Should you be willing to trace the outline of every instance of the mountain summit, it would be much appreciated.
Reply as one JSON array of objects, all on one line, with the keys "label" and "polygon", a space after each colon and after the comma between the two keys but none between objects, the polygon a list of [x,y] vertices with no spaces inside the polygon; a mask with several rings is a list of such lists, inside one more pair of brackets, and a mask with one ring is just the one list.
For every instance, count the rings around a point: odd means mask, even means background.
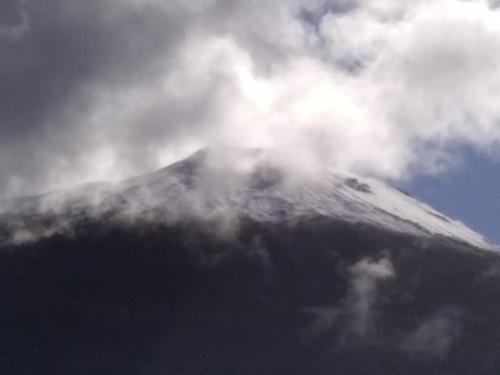
[{"label": "mountain summit", "polygon": [[500,253],[473,230],[381,181],[306,164],[291,166],[291,160],[262,149],[204,149],[163,169],[118,183],[100,183],[4,202],[0,218],[0,368],[4,374],[190,375],[195,374],[295,375],[406,374],[496,375],[500,366],[498,347],[500,320]]},{"label": "mountain summit", "polygon": [[11,213],[59,217],[65,222],[61,227],[29,228],[17,223],[27,240],[44,233],[50,234],[67,229],[68,224],[83,217],[94,217],[111,213],[116,217],[138,220],[147,218],[169,222],[188,219],[202,219],[223,220],[227,223],[243,218],[264,222],[293,221],[308,217],[323,217],[354,224],[359,223],[369,224],[385,230],[427,237],[435,236],[464,242],[482,249],[494,249],[483,237],[458,221],[452,219],[384,182],[316,166],[298,172],[291,166],[264,149],[249,149],[226,148],[222,149],[203,149],[186,158],[158,171],[115,184],[96,184],[74,189],[8,202],[3,209]]}]

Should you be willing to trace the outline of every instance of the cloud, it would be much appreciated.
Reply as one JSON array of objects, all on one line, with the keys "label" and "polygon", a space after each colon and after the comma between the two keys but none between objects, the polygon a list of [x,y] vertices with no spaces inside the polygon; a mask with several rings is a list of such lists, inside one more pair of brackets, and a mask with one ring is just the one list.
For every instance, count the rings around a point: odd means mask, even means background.
[{"label": "cloud", "polygon": [[162,166],[204,145],[272,147],[330,165],[391,178],[403,178],[419,167],[431,172],[448,167],[454,145],[466,143],[491,153],[500,140],[499,110],[496,103],[500,85],[500,12],[491,2],[451,0],[386,1],[344,0],[289,0],[278,2],[207,0],[193,2],[149,0],[90,0],[83,4],[75,0],[9,1],[0,4],[0,101],[0,196],[32,193],[92,180],[117,179]]},{"label": "cloud", "polygon": [[333,331],[340,312],[338,308],[333,306],[322,306],[318,307],[309,307],[302,309],[303,312],[312,317],[312,321],[301,333],[303,338],[307,343],[311,343],[320,338],[329,335]]},{"label": "cloud", "polygon": [[368,343],[371,339],[380,339],[381,337],[377,331],[376,322],[377,306],[380,302],[380,288],[382,283],[396,278],[396,273],[389,255],[376,260],[366,256],[348,268],[349,276],[347,293],[345,298],[335,305],[309,306],[301,310],[311,317],[311,322],[302,330],[302,335],[305,341],[310,343],[321,338],[332,337],[337,344],[344,345],[352,340],[361,339]]},{"label": "cloud", "polygon": [[20,8],[20,4],[14,1],[8,1],[5,6],[3,15],[0,18],[0,40],[9,41],[15,41],[20,38],[24,36],[30,29],[30,20],[26,14]]},{"label": "cloud", "polygon": [[440,359],[446,357],[455,339],[460,335],[461,328],[458,311],[451,309],[442,309],[434,315],[421,323],[403,342],[401,347],[404,351],[411,352]]},{"label": "cloud", "polygon": [[373,326],[374,308],[377,301],[379,290],[379,282],[395,278],[395,272],[390,258],[383,258],[377,261],[367,258],[359,261],[351,267],[351,290],[345,306],[351,315],[351,331],[356,337],[363,338],[373,332]]},{"label": "cloud", "polygon": [[306,326],[302,333],[304,340],[309,343],[319,339],[332,339],[332,348],[352,343],[352,340],[362,340],[363,345],[383,345],[405,353],[438,360],[445,359],[456,340],[460,337],[462,331],[461,312],[455,308],[449,307],[440,308],[430,316],[419,318],[415,328],[405,329],[395,336],[377,328],[377,315],[384,300],[381,288],[384,282],[396,279],[397,275],[390,257],[386,256],[376,260],[372,258],[364,258],[349,267],[349,287],[346,297],[336,305],[324,306],[311,306],[304,308],[303,312],[312,317],[310,324]]}]

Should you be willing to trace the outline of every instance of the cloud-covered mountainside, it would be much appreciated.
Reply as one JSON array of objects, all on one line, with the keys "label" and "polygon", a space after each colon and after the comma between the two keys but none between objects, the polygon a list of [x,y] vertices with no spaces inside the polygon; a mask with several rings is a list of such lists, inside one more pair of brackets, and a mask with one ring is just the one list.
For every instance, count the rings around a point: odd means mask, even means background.
[{"label": "cloud-covered mountainside", "polygon": [[216,222],[222,236],[237,231],[240,218],[245,217],[261,222],[293,221],[305,216],[322,216],[353,223],[368,223],[388,230],[425,236],[441,236],[458,241],[462,241],[481,248],[492,249],[491,245],[480,235],[459,222],[451,219],[413,198],[406,193],[382,182],[312,165],[299,171],[275,151],[259,149],[203,149],[180,161],[158,171],[118,183],[98,183],[37,196],[5,200],[0,209],[8,216],[13,216],[5,230],[3,241],[17,243],[34,241],[41,237],[72,230],[73,225],[84,218],[100,218],[107,217],[121,221],[157,221],[169,223],[192,219]]},{"label": "cloud-covered mountainside", "polygon": [[496,374],[500,361],[497,354],[500,320],[500,256],[496,249],[471,230],[382,182],[332,171],[287,169],[287,162],[262,150],[232,150],[203,150],[162,170],[117,184],[102,183],[5,202],[0,220],[0,333],[0,369],[7,374],[187,374],[411,374]]}]

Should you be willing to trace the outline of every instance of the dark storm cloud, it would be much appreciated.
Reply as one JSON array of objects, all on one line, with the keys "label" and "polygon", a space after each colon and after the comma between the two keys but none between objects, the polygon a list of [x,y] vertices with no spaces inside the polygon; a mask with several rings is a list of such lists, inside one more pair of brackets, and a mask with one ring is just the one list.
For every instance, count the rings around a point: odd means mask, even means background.
[{"label": "dark storm cloud", "polygon": [[126,82],[131,83],[149,78],[153,72],[150,68],[158,51],[166,42],[165,37],[169,28],[174,30],[179,27],[173,18],[166,24],[161,12],[151,6],[140,9],[116,5],[111,11],[109,2],[93,1],[42,0],[28,2],[22,5],[22,9],[30,20],[30,30],[21,39],[11,42],[5,40],[2,44],[2,58],[0,62],[0,70],[3,94],[0,115],[2,137],[21,136],[26,132],[48,125],[50,118],[59,112],[64,105],[72,101],[84,89],[83,85],[98,80],[100,84],[120,84],[126,76]]},{"label": "dark storm cloud", "polygon": [[[1,22],[12,27],[22,21],[21,14],[25,15],[29,21],[29,30],[16,39],[0,38],[0,155],[1,159],[0,172],[4,177],[10,174],[37,176],[37,170],[51,165],[40,159],[62,157],[78,151],[76,146],[85,142],[88,135],[85,128],[79,128],[75,117],[87,115],[93,100],[91,93],[94,86],[117,89],[121,86],[128,88],[147,84],[158,76],[160,63],[159,58],[175,48],[182,39],[185,19],[173,10],[168,14],[160,7],[154,4],[134,5],[128,2],[92,0],[83,2],[76,0],[39,0],[22,2],[3,2],[0,6]],[[4,178],[0,183],[0,191],[8,181]],[[169,59],[161,59],[162,69]]]},{"label": "dark storm cloud", "polygon": [[21,3],[17,0],[7,0],[2,3],[2,9],[1,7],[2,12],[0,12],[0,27],[13,27],[21,22],[22,22]]}]

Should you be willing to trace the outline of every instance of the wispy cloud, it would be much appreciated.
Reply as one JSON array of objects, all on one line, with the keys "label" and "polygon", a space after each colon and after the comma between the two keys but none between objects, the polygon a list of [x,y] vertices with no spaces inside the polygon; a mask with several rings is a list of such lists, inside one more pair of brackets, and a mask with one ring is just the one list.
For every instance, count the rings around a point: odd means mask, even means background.
[{"label": "wispy cloud", "polygon": [[351,318],[351,327],[353,334],[357,337],[362,338],[373,332],[374,326],[374,308],[377,301],[379,290],[379,283],[384,280],[393,279],[396,275],[390,258],[383,258],[379,260],[373,260],[369,259],[362,259],[351,267],[351,290],[346,303],[346,307],[349,311]]},{"label": "wispy cloud", "polygon": [[390,257],[386,256],[379,259],[363,258],[348,268],[348,274],[346,297],[337,304],[329,306],[313,306],[303,310],[313,317],[312,323],[304,330],[304,338],[309,341],[330,336],[335,333],[334,340],[341,344],[353,339],[362,339],[369,343],[371,339],[378,339],[376,319],[379,301],[381,282],[396,279],[396,273]]},{"label": "wispy cloud", "polygon": [[446,357],[454,341],[460,335],[461,329],[458,311],[451,309],[442,309],[426,320],[425,320],[412,332],[404,340],[400,347],[405,351],[411,352],[440,359]]}]

